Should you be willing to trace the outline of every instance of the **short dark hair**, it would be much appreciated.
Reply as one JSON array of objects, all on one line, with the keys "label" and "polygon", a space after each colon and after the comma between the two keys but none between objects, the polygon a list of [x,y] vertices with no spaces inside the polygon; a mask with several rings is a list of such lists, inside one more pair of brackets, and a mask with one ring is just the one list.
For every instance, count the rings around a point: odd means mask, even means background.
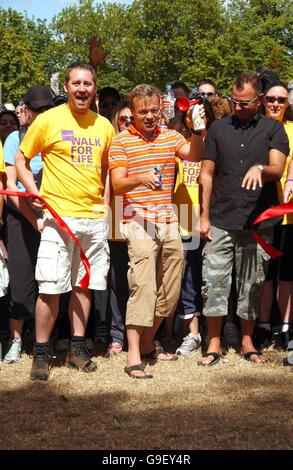
[{"label": "short dark hair", "polygon": [[106,97],[110,96],[114,98],[117,102],[121,102],[121,97],[119,92],[116,88],[107,86],[101,89],[99,93],[99,102],[102,102]]},{"label": "short dark hair", "polygon": [[93,80],[96,87],[97,78],[95,68],[90,64],[85,62],[79,61],[76,62],[71,64],[70,64],[67,69],[65,75],[65,84],[67,84],[69,82],[70,78],[70,74],[72,70],[77,69],[89,70],[92,74],[93,76]]},{"label": "short dark hair", "polygon": [[240,74],[236,79],[233,86],[234,87],[241,90],[243,90],[244,89],[246,85],[250,85],[255,91],[257,95],[261,94],[262,92],[262,84],[260,79],[257,73],[253,72],[247,72]]},{"label": "short dark hair", "polygon": [[280,87],[284,88],[289,94],[289,91],[288,86],[283,82],[279,81],[275,81],[268,84],[264,91],[264,94],[268,94],[267,93],[271,88],[276,87]]},{"label": "short dark hair", "polygon": [[216,93],[218,93],[218,89],[216,83],[213,81],[209,79],[205,79],[201,81],[197,84],[197,88],[198,88],[202,85],[208,84],[214,87]]},{"label": "short dark hair", "polygon": [[179,80],[176,80],[171,83],[170,84],[170,85],[173,91],[175,89],[181,88],[183,89],[187,97],[189,96],[190,90],[187,85],[183,82]]}]

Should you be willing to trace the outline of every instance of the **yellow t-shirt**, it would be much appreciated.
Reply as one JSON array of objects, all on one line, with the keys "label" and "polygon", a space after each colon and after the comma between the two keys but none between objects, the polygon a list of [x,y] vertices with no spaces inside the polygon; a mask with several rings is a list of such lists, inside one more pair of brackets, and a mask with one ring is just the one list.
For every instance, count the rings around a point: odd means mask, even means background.
[{"label": "yellow t-shirt", "polygon": [[[280,203],[282,203],[283,199],[283,192],[287,174],[289,164],[293,155],[293,121],[286,121],[284,124],[284,128],[289,140],[289,147],[290,149],[289,154],[286,160],[286,163],[284,171],[280,181],[277,182],[277,185],[278,195]],[[282,224],[285,225],[289,224],[293,224],[293,214],[290,214],[286,215],[285,213]]]},{"label": "yellow t-shirt", "polygon": [[105,218],[105,209],[103,196],[102,167],[108,167],[108,149],[115,132],[113,127],[107,119],[91,111],[84,115],[73,115],[66,103],[39,115],[29,128],[21,144],[20,149],[28,159],[33,158],[37,153],[41,153],[44,167],[41,188],[41,193],[47,201],[59,215],[80,218]]},{"label": "yellow t-shirt", "polygon": [[197,181],[200,172],[201,162],[192,162],[176,158],[177,170],[177,174],[174,195],[174,202],[177,206],[179,223],[180,227],[180,232],[182,236],[191,236],[198,235],[199,227],[199,217],[200,213],[199,198],[199,186]]}]

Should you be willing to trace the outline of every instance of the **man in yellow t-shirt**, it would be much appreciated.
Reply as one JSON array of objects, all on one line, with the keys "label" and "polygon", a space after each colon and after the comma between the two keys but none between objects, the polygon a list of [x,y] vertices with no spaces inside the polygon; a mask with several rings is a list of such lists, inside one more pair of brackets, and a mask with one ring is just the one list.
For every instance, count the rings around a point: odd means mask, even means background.
[{"label": "man in yellow t-shirt", "polygon": [[[67,69],[64,88],[68,95],[68,103],[47,111],[38,117],[30,127],[16,156],[16,166],[18,177],[28,192],[39,194],[29,167],[29,160],[40,151],[43,162],[43,175],[40,193],[51,206],[64,220],[78,239],[89,261],[91,270],[89,290],[80,288],[80,281],[84,274],[84,269],[80,262],[79,252],[72,239],[60,229],[54,219],[45,211],[44,222],[35,275],[39,285],[39,296],[36,306],[36,342],[31,373],[32,380],[47,380],[49,374],[50,356],[49,340],[58,312],[60,294],[72,290],[69,308],[69,315],[72,325],[72,339],[66,362],[68,366],[87,372],[96,371],[96,364],[91,361],[85,343],[85,331],[89,314],[91,300],[90,289],[105,290],[109,263],[104,195],[104,189],[107,171],[107,152],[115,130],[107,120],[89,109],[96,92],[96,75],[93,66],[83,63],[76,63]],[[33,200],[34,208],[44,209],[43,205],[37,200]]]}]

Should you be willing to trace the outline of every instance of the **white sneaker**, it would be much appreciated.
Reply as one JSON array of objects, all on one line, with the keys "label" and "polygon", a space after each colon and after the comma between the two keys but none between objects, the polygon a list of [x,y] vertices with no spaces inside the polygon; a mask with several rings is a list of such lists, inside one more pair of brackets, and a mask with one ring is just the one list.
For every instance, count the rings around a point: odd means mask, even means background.
[{"label": "white sneaker", "polygon": [[21,358],[21,354],[22,342],[21,338],[14,338],[16,339],[9,340],[8,347],[9,348],[3,360],[6,363],[12,363],[19,362]]},{"label": "white sneaker", "polygon": [[197,335],[190,333],[185,337],[184,336],[183,341],[181,345],[177,348],[176,353],[178,355],[190,355],[194,353],[200,348],[201,344],[201,337],[199,334]]}]

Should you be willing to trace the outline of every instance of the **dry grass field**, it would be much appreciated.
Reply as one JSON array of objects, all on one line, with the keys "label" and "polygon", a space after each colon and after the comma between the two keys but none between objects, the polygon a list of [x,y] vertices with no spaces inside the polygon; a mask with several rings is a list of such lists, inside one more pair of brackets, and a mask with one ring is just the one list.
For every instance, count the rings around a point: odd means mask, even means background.
[{"label": "dry grass field", "polygon": [[165,363],[161,362],[148,367],[155,374],[152,380],[137,380],[129,378],[124,371],[126,352],[115,358],[97,357],[98,371],[92,374],[86,374],[63,367],[53,367],[48,383],[33,383],[29,378],[31,359],[23,354],[21,363],[8,365],[1,363],[0,378],[1,429],[6,431],[1,433],[0,449],[19,450],[38,449],[145,450],[171,449],[176,450],[204,450],[293,449],[293,409],[292,390],[293,368],[282,366],[283,353],[272,350],[268,352],[271,362],[267,365],[251,364],[230,351],[225,360],[212,367],[199,367],[196,363],[199,356],[180,358],[177,362]]}]

